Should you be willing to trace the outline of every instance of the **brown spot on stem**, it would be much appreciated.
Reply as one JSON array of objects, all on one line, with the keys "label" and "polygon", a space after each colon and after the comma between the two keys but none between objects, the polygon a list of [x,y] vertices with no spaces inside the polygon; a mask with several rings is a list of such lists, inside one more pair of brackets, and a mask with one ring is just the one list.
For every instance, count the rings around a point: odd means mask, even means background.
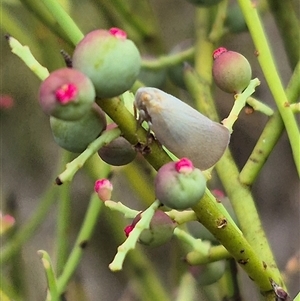
[{"label": "brown spot on stem", "polygon": [[226,218],[221,218],[217,220],[217,227],[218,229],[222,229],[226,227],[227,226],[227,222]]},{"label": "brown spot on stem", "polygon": [[249,258],[245,259],[242,259],[238,260],[238,263],[242,265],[246,265],[249,261]]},{"label": "brown spot on stem", "polygon": [[250,157],[250,161],[252,161],[254,163],[258,163],[259,162],[256,158],[252,157]]},{"label": "brown spot on stem", "polygon": [[263,263],[262,261],[264,269],[267,269],[268,266],[267,266],[266,262],[263,261]]},{"label": "brown spot on stem", "polygon": [[241,252],[240,253],[242,254],[246,251],[243,249],[239,251]]},{"label": "brown spot on stem", "polygon": [[285,103],[284,101],[284,107],[290,107],[290,103],[286,101]]},{"label": "brown spot on stem", "polygon": [[55,183],[58,185],[62,185],[63,183],[59,177],[58,176],[55,180]]},{"label": "brown spot on stem", "polygon": [[254,54],[257,58],[259,56],[259,52],[260,51],[256,50],[255,49]]},{"label": "brown spot on stem", "polygon": [[85,240],[81,242],[80,242],[79,246],[81,247],[79,248],[85,249],[87,246],[88,242],[89,241]]},{"label": "brown spot on stem", "polygon": [[254,109],[252,107],[248,106],[246,106],[245,109],[245,114],[249,115],[254,113]]}]

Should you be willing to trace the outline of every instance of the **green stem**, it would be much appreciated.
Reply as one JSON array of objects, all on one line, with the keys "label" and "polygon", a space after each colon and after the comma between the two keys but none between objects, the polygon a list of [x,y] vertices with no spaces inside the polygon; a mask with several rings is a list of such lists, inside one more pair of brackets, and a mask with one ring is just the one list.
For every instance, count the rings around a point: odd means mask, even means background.
[{"label": "green stem", "polygon": [[114,10],[118,12],[126,22],[129,25],[134,28],[137,33],[143,38],[150,38],[153,36],[154,32],[153,25],[152,27],[149,21],[150,20],[142,20],[139,16],[138,14],[134,14],[134,12],[129,9],[128,4],[128,3],[121,0],[111,0],[114,6]]},{"label": "green stem", "polygon": [[225,32],[224,28],[224,24],[227,14],[228,0],[222,0],[217,7],[217,11],[215,19],[212,25],[212,28],[209,34],[208,33],[208,38],[212,44],[217,43],[221,38],[224,34]]},{"label": "green stem", "polygon": [[[280,114],[277,110],[269,120],[265,127],[256,144],[249,158],[240,173],[239,178],[241,183],[249,186],[253,184],[258,175],[282,134],[284,129],[284,125]],[[286,94],[288,99],[290,103],[294,103],[298,98],[300,94],[300,84],[299,80],[300,74],[300,60],[296,67],[286,90]]]},{"label": "green stem", "polygon": [[159,207],[160,203],[157,199],[145,210],[141,213],[141,218],[137,223],[123,244],[118,247],[118,251],[113,260],[109,265],[109,268],[113,271],[118,271],[122,269],[123,263],[127,254],[129,251],[134,249],[138,239],[141,233],[144,229],[148,229],[152,218],[154,214],[156,209]]},{"label": "green stem", "polygon": [[[222,158],[216,165],[217,172],[219,176],[236,213],[244,235],[251,246],[251,253],[255,258],[254,262],[264,266],[263,261],[267,264],[267,268],[261,278],[257,275],[257,285],[264,291],[270,291],[271,287],[269,281],[268,273],[272,274],[274,278],[280,280],[278,283],[282,283],[280,272],[278,270],[271,250],[262,227],[258,214],[255,207],[255,203],[249,189],[241,184],[238,179],[239,173],[229,150],[227,150]],[[192,72],[187,72],[189,85],[188,89],[194,99],[196,99],[197,104],[206,115],[213,120],[218,120],[217,115],[210,91],[210,85],[212,82],[211,68],[202,70],[202,66],[206,65],[208,60],[212,61],[211,54],[214,47],[212,43],[208,43],[205,30],[201,28],[197,30],[197,39],[204,41],[197,41],[197,45],[204,45],[200,52],[196,49],[196,60],[204,63],[196,65],[197,75]],[[209,222],[209,217],[205,213],[207,209],[202,199],[197,206],[202,208],[193,208],[199,219],[204,225],[207,228],[218,238],[217,233],[213,232],[213,228],[209,223],[217,219],[215,217]],[[230,253],[235,257],[240,242],[236,241],[236,246],[233,240],[230,242],[227,241],[229,237],[224,236],[225,241],[220,240]],[[197,16],[202,25],[208,28],[210,23],[205,11],[199,10]],[[241,265],[249,275],[256,272],[254,265],[248,270],[250,261],[246,265]],[[271,299],[275,297],[272,292],[266,293],[266,299]],[[200,218],[202,213],[205,219]],[[207,92],[201,94],[201,90]],[[205,194],[205,199],[209,196]],[[236,232],[234,236],[238,237]],[[259,260],[258,256],[262,257]]]},{"label": "green stem", "polygon": [[38,253],[41,258],[42,263],[44,267],[46,275],[48,286],[48,293],[47,300],[54,301],[58,301],[58,294],[56,280],[55,274],[52,265],[51,260],[49,255],[46,251],[40,250],[39,249]]},{"label": "green stem", "polygon": [[171,54],[163,56],[161,56],[154,60],[148,60],[146,59],[142,60],[142,62],[141,66],[148,69],[152,70],[156,70],[173,66],[193,58],[195,52],[195,48],[191,46],[191,48],[185,50],[178,53]]},{"label": "green stem", "polygon": [[186,272],[186,273],[182,275],[181,280],[179,284],[177,296],[175,300],[176,301],[183,301],[181,300],[187,301],[191,301],[195,300],[196,292],[197,292],[197,288],[195,279],[190,272]]},{"label": "green stem", "polygon": [[227,118],[225,118],[222,122],[224,126],[228,128],[231,133],[233,130],[232,128],[238,117],[241,111],[245,106],[247,100],[255,91],[255,87],[259,85],[260,81],[256,78],[256,79],[251,80],[248,86],[243,92],[242,94],[236,94],[235,97],[235,101],[233,106]]},{"label": "green stem", "polygon": [[[137,280],[135,282],[139,289],[138,291],[142,291],[141,296],[147,296],[147,300],[164,301],[171,301],[170,295],[167,291],[164,283],[157,272],[153,263],[150,259],[145,253],[143,249],[138,247],[133,251],[128,253],[127,258],[128,263],[126,268],[123,272],[129,272],[127,275],[129,279],[135,278]],[[113,237],[117,245],[124,240],[124,232],[121,230],[124,226],[123,219],[120,219],[119,215],[109,214],[109,217],[105,220],[108,224],[111,231]],[[140,298],[140,300],[144,300],[144,298]]]},{"label": "green stem", "polygon": [[97,103],[118,126],[121,131],[124,138],[128,140],[131,144],[139,148],[148,162],[157,170],[165,163],[170,162],[171,160],[167,153],[162,149],[161,145],[154,140],[151,144],[147,142],[149,138],[146,130],[140,126],[137,126],[137,121],[131,113],[127,109],[120,99],[115,97],[116,98],[109,99],[97,100]]},{"label": "green stem", "polygon": [[82,257],[84,251],[91,237],[99,216],[103,203],[99,199],[97,194],[93,193],[90,200],[88,208],[86,212],[84,220],[74,246],[61,274],[57,280],[57,289],[59,296],[63,293],[70,279],[74,273]]},{"label": "green stem", "polygon": [[237,216],[242,230],[246,238],[257,253],[266,263],[268,267],[272,272],[274,276],[273,279],[280,279],[276,282],[283,285],[279,271],[277,267],[270,247],[266,237],[251,194],[249,187],[242,185],[239,180],[239,172],[234,162],[231,154],[228,149],[218,164],[216,165],[216,169],[232,205]]},{"label": "green stem", "polygon": [[59,186],[67,181],[72,181],[73,178],[77,171],[84,166],[85,162],[89,159],[103,146],[107,144],[116,138],[120,135],[120,130],[117,128],[114,129],[105,131],[98,138],[88,145],[87,149],[83,152],[76,158],[72,161],[70,162],[66,165],[66,169],[56,178],[56,182]]},{"label": "green stem", "polygon": [[286,95],[277,69],[262,25],[256,7],[251,0],[238,0],[240,6],[244,16],[258,55],[258,60],[275,101],[284,123],[289,139],[293,154],[295,164],[299,175],[300,173],[300,156],[299,131],[295,117],[291,109],[288,105],[288,99]]},{"label": "green stem", "polygon": [[[70,219],[71,215],[70,211],[71,203],[70,187],[71,187],[70,183],[65,183],[60,189],[60,198],[58,203],[57,222],[56,248],[56,271],[58,275],[62,272],[64,266],[67,259],[69,246],[69,241],[68,239],[69,235]],[[64,157],[63,161],[67,163],[71,159],[71,154],[67,152],[64,152]]]},{"label": "green stem", "polygon": [[28,46],[24,46],[19,43],[16,39],[10,36],[6,36],[9,44],[11,48],[12,53],[13,53],[19,57],[32,71],[34,73],[38,76],[37,77],[43,80],[48,77],[49,73],[49,71],[38,62],[32,54]]},{"label": "green stem", "polygon": [[276,274],[277,270],[265,263],[256,253],[244,236],[242,235],[230,221],[227,221],[223,214],[219,210],[216,204],[206,195],[204,196],[198,204],[192,208],[195,212],[200,222],[216,237],[235,259],[239,264],[264,293],[271,290],[271,286],[268,278],[277,279],[280,277]]},{"label": "green stem", "polygon": [[225,249],[223,245],[215,246],[211,246],[211,243],[207,241],[203,241],[195,238],[185,231],[177,227],[174,230],[174,235],[179,239],[183,241],[192,247],[192,251],[191,251],[186,255],[185,259],[189,265],[195,265],[204,264],[221,260],[227,258],[232,258],[231,254]]},{"label": "green stem", "polygon": [[280,1],[274,0],[268,0],[268,4],[275,19],[275,21],[280,32],[281,38],[283,39],[285,50],[292,70],[296,65],[300,58],[300,37],[299,33],[300,27],[299,21],[297,17],[296,12],[294,8],[291,0]]},{"label": "green stem", "polygon": [[0,280],[0,297],[2,297],[2,299],[0,298],[1,301],[12,301],[10,300],[16,301],[20,301],[24,300],[24,296],[21,296],[20,292],[10,283],[8,283],[7,277],[4,276],[4,273],[2,273]]},{"label": "green stem", "polygon": [[83,34],[77,26],[76,24],[68,14],[62,7],[57,0],[41,0],[41,2],[45,5],[56,21],[62,29],[67,35],[73,44],[73,45],[77,45],[78,43],[84,36]]},{"label": "green stem", "polygon": [[26,224],[22,226],[22,228],[13,236],[11,240],[6,243],[0,250],[1,258],[1,265],[2,265],[13,258],[15,254],[19,252],[22,247],[33,235],[37,229],[44,220],[49,211],[50,208],[56,200],[57,187],[51,183],[50,187],[47,190],[43,195],[42,199],[40,201],[38,206]]},{"label": "green stem", "polygon": [[269,117],[273,115],[274,113],[273,109],[272,109],[267,105],[253,97],[249,97],[246,102],[248,102],[246,103],[252,107],[254,111],[257,111],[262,113]]},{"label": "green stem", "polygon": [[212,56],[213,51],[215,47],[213,43],[208,39],[208,35],[211,27],[212,19],[213,12],[211,8],[210,9],[206,8],[196,8],[196,22],[195,26],[196,30],[196,35],[195,54],[196,52],[195,61],[195,68],[199,76],[206,82],[209,87],[212,83],[212,78],[211,73],[213,61]]},{"label": "green stem", "polygon": [[62,29],[58,26],[57,25],[57,21],[49,12],[45,6],[42,2],[43,1],[29,0],[20,0],[24,6],[36,16],[41,22],[57,36],[61,38],[66,41],[69,45],[73,43],[71,41],[70,39]]}]

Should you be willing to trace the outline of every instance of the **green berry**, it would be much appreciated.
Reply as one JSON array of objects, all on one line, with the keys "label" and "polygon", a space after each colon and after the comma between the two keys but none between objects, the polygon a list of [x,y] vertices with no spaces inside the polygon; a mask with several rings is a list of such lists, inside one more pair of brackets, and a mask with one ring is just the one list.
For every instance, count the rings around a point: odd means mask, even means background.
[{"label": "green berry", "polygon": [[50,118],[50,124],[51,128],[54,138],[55,142],[61,147],[71,152],[80,153],[86,149],[88,145],[100,135],[106,126],[106,121],[104,112],[95,104],[85,116],[78,120],[74,121],[67,121],[56,118],[52,116]]},{"label": "green berry", "polygon": [[141,59],[139,51],[133,42],[126,38],[126,33],[118,28],[112,28],[109,30],[96,30],[89,33],[82,39],[76,47],[72,59],[74,68],[79,70],[88,76],[95,86],[97,96],[101,98],[105,98],[117,96],[130,89],[137,78],[140,70]]},{"label": "green berry", "polygon": [[[136,152],[132,145],[123,137],[120,136],[98,150],[98,154],[102,160],[106,162],[108,164],[115,166],[120,166],[125,165],[131,162],[135,159],[136,155]],[[106,129],[118,127],[117,126],[116,124],[111,124]]]},{"label": "green berry", "polygon": [[239,33],[247,31],[247,25],[245,21],[244,17],[239,5],[236,2],[228,7],[227,14],[227,16],[225,20],[225,24],[230,31],[230,32],[235,33]]},{"label": "green berry", "polygon": [[[154,214],[151,220],[149,228],[142,231],[139,238],[139,243],[149,246],[154,247],[160,246],[166,243],[172,238],[173,234],[176,224],[166,213],[158,209]],[[133,221],[131,225],[127,226],[124,231],[127,236],[131,234],[130,233],[141,218],[141,213],[139,213]]]},{"label": "green berry", "polygon": [[53,71],[42,83],[39,92],[39,101],[43,111],[47,114],[63,120],[75,120],[79,119],[87,113],[91,108],[94,102],[96,94],[95,93],[95,89],[90,79],[84,74],[77,70],[69,68],[63,68]]},{"label": "green berry", "polygon": [[252,74],[252,70],[250,65],[248,61],[244,56],[237,52],[229,51],[225,48],[221,47],[214,51],[213,55],[214,59],[212,71],[213,77],[216,84],[219,88],[225,92],[235,94],[240,93],[249,85],[251,78]]},{"label": "green berry", "polygon": [[197,204],[205,193],[206,185],[206,179],[200,170],[194,167],[191,161],[185,158],[184,158],[176,162],[170,162],[164,165],[159,169],[155,179],[155,189],[156,197],[166,206],[175,209],[184,210]]},{"label": "green berry", "polygon": [[225,271],[225,260],[220,260],[222,261],[219,261],[208,263],[204,265],[196,266],[191,267],[190,269],[197,282],[198,285],[203,286],[210,285],[218,281],[223,275]]}]

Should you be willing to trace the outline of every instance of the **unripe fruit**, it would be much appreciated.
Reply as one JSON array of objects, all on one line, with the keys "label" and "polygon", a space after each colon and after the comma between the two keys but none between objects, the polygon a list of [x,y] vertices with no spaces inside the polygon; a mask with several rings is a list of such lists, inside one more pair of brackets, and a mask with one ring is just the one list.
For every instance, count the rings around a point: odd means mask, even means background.
[{"label": "unripe fruit", "polygon": [[[150,225],[148,229],[143,230],[139,238],[139,243],[149,246],[154,247],[160,246],[169,241],[172,237],[176,224],[166,213],[158,209],[154,214],[151,220]],[[131,225],[127,226],[124,231],[127,237],[130,233],[141,218],[141,213],[139,213],[133,221]]]},{"label": "unripe fruit", "polygon": [[[135,159],[136,155],[136,152],[132,145],[123,137],[120,136],[98,150],[98,153],[101,159],[108,164],[115,166],[120,166],[125,165],[131,162]],[[115,124],[110,124],[107,128],[107,129],[117,127],[117,125]]]},{"label": "unripe fruit", "polygon": [[98,195],[99,199],[104,202],[108,200],[110,200],[112,194],[113,186],[111,182],[107,179],[106,178],[102,179],[98,179],[95,183],[94,186],[94,190]]},{"label": "unripe fruit", "polygon": [[50,124],[54,139],[57,144],[68,151],[76,153],[80,153],[85,150],[88,145],[99,136],[106,127],[106,121],[104,112],[95,104],[85,116],[78,120],[74,121],[66,121],[50,116]]},{"label": "unripe fruit", "polygon": [[222,1],[220,0],[188,0],[188,2],[190,2],[196,5],[203,6],[211,6],[216,4]]},{"label": "unripe fruit", "polygon": [[194,167],[191,161],[185,158],[184,158],[176,162],[170,162],[164,165],[159,169],[155,179],[155,190],[156,196],[160,201],[162,203],[168,207],[180,210],[184,210],[197,204],[205,193],[206,185],[206,179],[200,170]]},{"label": "unripe fruit", "polygon": [[225,24],[228,29],[233,33],[238,33],[242,32],[247,31],[247,25],[244,18],[243,14],[240,7],[236,2],[228,7],[227,14],[227,16],[225,20]]},{"label": "unripe fruit", "polygon": [[95,87],[97,96],[101,98],[106,98],[119,95],[131,88],[131,87],[137,78],[140,69],[141,59],[138,49],[132,41],[126,38],[126,33],[118,28],[112,28],[109,30],[96,30],[89,33],[82,39],[76,47],[72,59],[74,68],[79,70],[87,75],[91,80]]},{"label": "unripe fruit", "polygon": [[192,266],[190,269],[197,282],[197,284],[201,286],[210,285],[218,281],[223,275],[225,271],[225,260],[220,260],[222,261],[213,262],[198,266]]},{"label": "unripe fruit", "polygon": [[214,51],[213,55],[214,59],[212,71],[213,77],[216,84],[219,88],[225,92],[231,93],[235,94],[240,93],[249,85],[251,79],[252,73],[251,67],[248,61],[244,56],[237,52],[229,51],[225,48],[221,47]]},{"label": "unripe fruit", "polygon": [[43,111],[47,114],[63,120],[78,120],[90,110],[94,102],[96,94],[95,93],[95,89],[90,79],[84,74],[77,70],[69,68],[63,68],[53,71],[42,83],[39,92],[39,101]]}]

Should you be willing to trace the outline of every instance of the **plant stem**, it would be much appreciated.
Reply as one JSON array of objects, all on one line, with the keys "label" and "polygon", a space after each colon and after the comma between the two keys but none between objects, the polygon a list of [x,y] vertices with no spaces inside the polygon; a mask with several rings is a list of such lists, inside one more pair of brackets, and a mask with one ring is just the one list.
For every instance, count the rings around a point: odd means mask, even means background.
[{"label": "plant stem", "polygon": [[275,101],[285,126],[293,153],[294,161],[299,175],[300,173],[300,155],[299,130],[293,113],[291,109],[288,105],[288,99],[286,95],[277,69],[269,46],[267,40],[266,36],[255,5],[251,0],[238,0],[240,6],[244,16],[258,55],[258,60]]},{"label": "plant stem", "polygon": [[[262,227],[255,205],[255,203],[249,189],[241,184],[238,179],[239,173],[235,163],[229,150],[226,150],[225,154],[217,164],[216,169],[222,183],[232,204],[239,221],[242,230],[247,240],[253,248],[252,253],[256,258],[258,264],[265,266],[262,262],[265,262],[269,273],[273,275],[272,279],[279,279],[275,282],[282,284],[281,276],[276,264],[271,250]],[[204,44],[206,47],[196,50],[196,61],[204,63],[196,65],[196,72],[200,76],[192,76],[193,82],[191,81],[188,89],[194,99],[197,99],[197,105],[200,105],[204,113],[213,120],[217,120],[217,115],[210,91],[209,86],[212,81],[212,77],[211,68],[203,70],[201,67],[209,65],[207,62],[213,58],[211,56],[213,48],[213,44],[208,44],[204,29],[196,29],[198,34],[196,39],[202,39],[204,42],[198,41],[196,45]],[[218,238],[211,227],[209,219],[205,213],[206,207],[203,203],[203,198],[197,205],[202,208],[193,208],[200,221]],[[197,16],[202,23],[206,20],[203,26],[209,28],[209,19],[206,12],[199,10]],[[227,245],[226,236],[224,242],[220,240],[236,260],[234,253],[238,248],[238,241],[235,247],[233,240],[228,243],[233,243],[233,246]],[[266,274],[263,281],[266,288],[262,289],[262,279],[258,280],[257,285],[264,291],[270,291],[271,287],[268,277]],[[271,300],[275,295],[271,292],[266,294],[266,298]],[[196,93],[201,89],[206,90],[205,94]],[[251,271],[247,270],[247,263],[246,266],[242,266],[250,276]],[[256,273],[255,268],[252,269],[252,272]],[[204,222],[201,216],[202,213],[204,217]],[[259,253],[260,261],[257,257]],[[207,193],[204,198],[208,197]],[[188,74],[193,75],[193,73]]]},{"label": "plant stem", "polygon": [[114,129],[105,131],[98,138],[88,145],[87,149],[80,154],[77,158],[70,162],[66,165],[66,169],[59,175],[57,176],[56,181],[56,182],[59,186],[67,181],[71,181],[78,170],[83,167],[85,162],[93,156],[98,150],[99,149],[106,144],[107,144],[116,138],[120,135],[120,130],[117,128]]},{"label": "plant stem", "polygon": [[97,103],[118,126],[121,131],[124,138],[128,140],[131,144],[137,147],[144,156],[149,163],[157,170],[164,164],[171,161],[170,157],[167,154],[162,148],[160,144],[155,140],[152,141],[151,144],[148,143],[149,137],[146,130],[140,126],[137,126],[137,121],[131,113],[127,110],[125,106],[119,98],[116,97],[111,99],[107,99],[97,100]]},{"label": "plant stem", "polygon": [[281,38],[283,39],[285,50],[292,70],[296,65],[300,58],[300,36],[299,34],[300,26],[293,4],[291,0],[280,1],[274,0],[268,0],[268,4],[275,19],[275,21],[280,32]]},{"label": "plant stem", "polygon": [[148,229],[152,218],[154,214],[156,209],[159,207],[160,203],[157,199],[145,210],[141,213],[141,218],[137,223],[123,244],[118,247],[118,251],[113,260],[109,265],[109,268],[113,271],[118,271],[122,269],[123,263],[127,254],[129,251],[134,249],[138,239],[141,233],[144,229]]},{"label": "plant stem", "polygon": [[[282,134],[284,129],[284,125],[280,114],[277,110],[269,120],[266,125],[255,146],[249,158],[240,173],[239,178],[241,183],[249,186],[253,184],[269,156]],[[300,74],[300,60],[296,67],[286,90],[286,94],[288,99],[290,103],[294,103],[298,98],[300,94],[300,84],[299,80]]]},{"label": "plant stem", "polygon": [[72,41],[73,45],[77,45],[78,43],[84,36],[73,20],[65,11],[62,7],[57,0],[41,0],[41,2],[45,5],[56,21],[67,35],[70,40]]},{"label": "plant stem", "polygon": [[36,16],[41,22],[57,36],[61,38],[66,41],[69,45],[72,44],[72,43],[68,36],[58,25],[57,27],[57,21],[49,12],[42,2],[43,1],[29,0],[20,0],[24,6]]},{"label": "plant stem", "polygon": [[[68,256],[69,241],[68,241],[70,221],[70,215],[71,217],[70,210],[71,204],[70,187],[71,187],[70,183],[65,183],[60,189],[60,198],[58,203],[57,222],[57,226],[56,245],[55,243],[56,249],[56,273],[59,275],[62,271]],[[65,151],[63,155],[64,159],[62,160],[67,164],[71,157],[71,153]]]},{"label": "plant stem", "polygon": [[36,74],[39,79],[43,80],[48,77],[49,73],[49,71],[38,62],[32,54],[28,46],[24,46],[19,43],[16,39],[10,36],[6,36],[8,42],[11,48],[12,53],[13,53],[19,57],[32,71],[32,72]]},{"label": "plant stem", "polygon": [[191,301],[195,300],[196,293],[197,289],[196,282],[194,278],[190,272],[186,272],[186,273],[182,275],[180,283],[178,289],[178,293],[176,298],[175,301],[183,301],[181,300],[187,301]]},{"label": "plant stem", "polygon": [[274,271],[272,267],[264,263],[264,262],[256,253],[244,236],[242,235],[230,221],[227,221],[223,214],[219,210],[216,204],[206,195],[205,195],[198,204],[192,208],[195,212],[199,220],[222,244],[230,253],[251,278],[259,287],[264,292],[272,290],[269,279],[274,277],[279,278],[276,274],[276,270]]},{"label": "plant stem", "polygon": [[91,237],[99,216],[102,206],[103,208],[103,203],[99,199],[97,194],[93,193],[90,200],[89,205],[87,210],[79,233],[74,246],[68,259],[65,265],[62,273],[57,280],[57,289],[59,297],[63,293],[69,281],[76,269],[79,263],[85,249]]},{"label": "plant stem", "polygon": [[14,256],[30,238],[34,234],[36,229],[38,228],[45,218],[50,208],[56,200],[57,187],[51,183],[50,186],[43,195],[42,199],[40,201],[38,206],[26,224],[22,226],[22,228],[14,235],[10,241],[9,241],[2,247],[0,252],[1,256],[1,265],[12,259]]},{"label": "plant stem", "polygon": [[51,261],[49,254],[46,251],[40,250],[39,249],[38,253],[40,256],[45,270],[48,286],[48,295],[49,293],[47,300],[56,301],[58,301],[58,294],[56,280],[55,273],[54,273]]},{"label": "plant stem", "polygon": [[157,70],[165,68],[170,67],[183,62],[190,59],[194,56],[195,50],[194,46],[190,48],[182,51],[181,52],[167,55],[161,56],[154,60],[148,60],[146,59],[142,60],[142,62],[141,66],[148,69],[153,70]]}]

